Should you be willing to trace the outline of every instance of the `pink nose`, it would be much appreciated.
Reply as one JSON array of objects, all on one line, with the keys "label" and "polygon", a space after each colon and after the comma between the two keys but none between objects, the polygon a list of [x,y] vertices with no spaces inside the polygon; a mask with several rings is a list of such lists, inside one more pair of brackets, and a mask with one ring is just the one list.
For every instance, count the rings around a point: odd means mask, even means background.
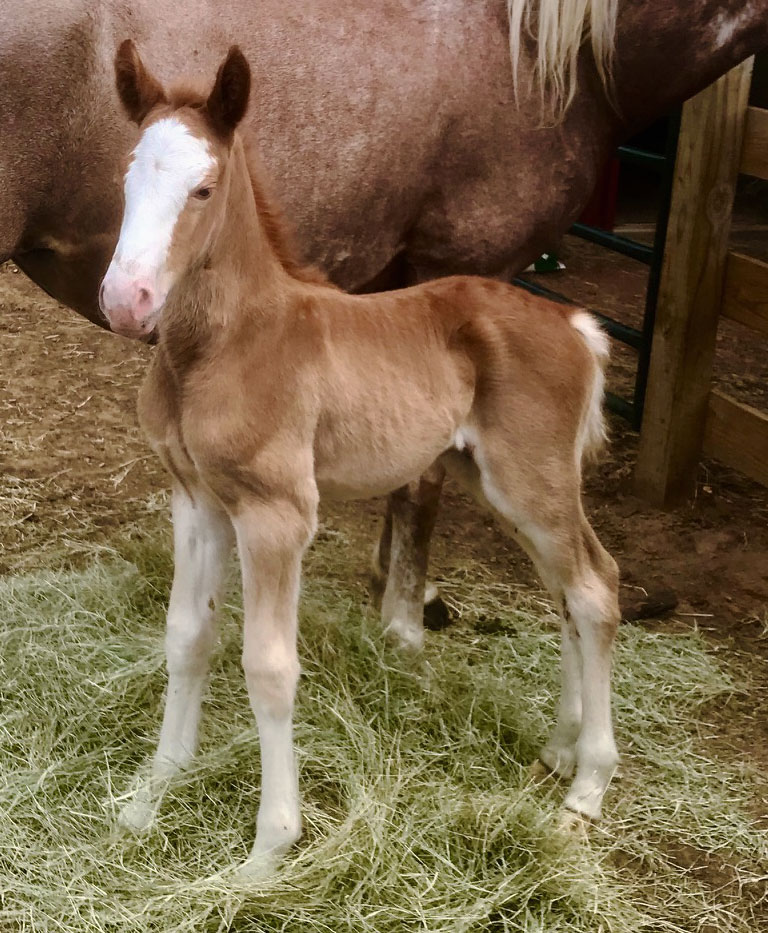
[{"label": "pink nose", "polygon": [[119,282],[107,275],[102,283],[99,294],[100,307],[106,316],[113,331],[124,336],[138,338],[146,337],[153,331],[156,321],[155,291],[151,282],[146,279],[138,279]]}]

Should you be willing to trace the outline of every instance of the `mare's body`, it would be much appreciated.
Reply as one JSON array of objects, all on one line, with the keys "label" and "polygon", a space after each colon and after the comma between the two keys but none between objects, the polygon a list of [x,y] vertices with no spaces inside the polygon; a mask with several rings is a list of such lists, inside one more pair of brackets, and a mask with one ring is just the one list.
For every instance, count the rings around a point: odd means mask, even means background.
[{"label": "mare's body", "polygon": [[556,726],[540,755],[545,764],[572,781],[564,802],[570,812],[596,819],[617,760],[610,713],[610,657],[618,618],[618,572],[584,516],[580,498],[582,459],[603,441],[601,405],[607,340],[591,318],[500,283],[465,277],[430,282],[399,293],[349,297],[285,258],[282,239],[236,129],[246,109],[250,80],[247,62],[232,48],[208,97],[164,91],[126,41],[116,59],[118,89],[127,111],[143,130],[126,177],[126,210],[118,245],[102,287],[103,308],[115,330],[135,337],[157,331],[160,340],[139,400],[140,421],[174,481],[173,506],[176,554],[166,642],[169,679],[164,717],[150,783],[122,814],[123,823],[140,829],[153,819],[160,784],[186,764],[195,752],[200,706],[227,555],[236,542],[242,571],[244,602],[243,666],[261,743],[262,791],[250,869],[260,869],[285,853],[301,833],[298,781],[293,751],[292,718],[299,668],[296,644],[297,608],[302,556],[316,529],[318,498],[324,492],[347,498],[393,491],[431,467],[450,470],[529,552],[561,612],[563,688]]},{"label": "mare's body", "polygon": [[[0,261],[11,257],[38,284],[80,313],[103,324],[96,293],[116,242],[121,208],[120,175],[137,133],[120,111],[112,80],[112,56],[122,38],[134,36],[161,78],[213,68],[232,41],[239,41],[254,65],[259,103],[243,124],[243,134],[257,142],[306,256],[348,290],[392,280],[394,257],[401,257],[410,277],[422,279],[459,272],[494,275],[519,270],[558,239],[586,204],[601,165],[615,143],[768,43],[768,1],[660,0],[642,3],[619,0],[615,40],[615,111],[607,102],[588,48],[581,55],[575,96],[561,123],[543,126],[539,93],[531,88],[536,46],[513,35],[519,53],[519,97],[515,99],[506,0],[395,0],[384,5],[360,0],[235,0],[224,5],[207,0],[39,0],[2,0],[3,25],[0,44]],[[595,0],[592,7],[610,9],[614,0]]]}]

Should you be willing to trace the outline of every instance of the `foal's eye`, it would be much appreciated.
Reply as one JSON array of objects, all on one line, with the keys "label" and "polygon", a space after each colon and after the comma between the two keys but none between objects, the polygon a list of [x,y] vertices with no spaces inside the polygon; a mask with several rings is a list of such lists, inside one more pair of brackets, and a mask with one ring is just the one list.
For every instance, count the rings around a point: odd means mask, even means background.
[{"label": "foal's eye", "polygon": [[204,187],[197,190],[194,194],[195,198],[202,200],[207,200],[210,196],[213,190],[209,187]]}]

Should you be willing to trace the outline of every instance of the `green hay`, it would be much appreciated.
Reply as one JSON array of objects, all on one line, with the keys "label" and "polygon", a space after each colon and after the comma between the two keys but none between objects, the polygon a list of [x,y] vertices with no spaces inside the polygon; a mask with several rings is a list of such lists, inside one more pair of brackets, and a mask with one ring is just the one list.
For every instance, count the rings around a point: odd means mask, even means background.
[{"label": "green hay", "polygon": [[0,783],[0,929],[5,933],[24,931],[163,931],[323,931],[436,931],[563,933],[614,931],[757,931],[768,865],[764,837],[749,815],[755,780],[746,768],[716,760],[696,731],[702,706],[732,693],[734,684],[697,635],[653,635],[629,626],[622,629],[617,655],[615,708],[624,775],[608,792],[605,819],[584,843],[556,831],[563,786],[530,784],[527,769],[552,722],[557,679],[557,635],[551,611],[535,598],[496,584],[477,567],[444,583],[447,599],[464,610],[463,625],[449,632],[430,635],[424,662],[407,662],[382,644],[374,614],[357,588],[337,576],[340,543],[325,536],[309,557],[301,623],[303,672],[296,717],[305,825],[304,840],[276,877],[248,889],[237,883],[229,868],[246,856],[253,837],[258,793],[258,746],[239,665],[240,603],[228,604],[206,704],[199,764],[169,789],[153,831],[138,838],[118,832],[114,818],[155,742],[163,687],[162,630],[171,562],[166,550],[137,544],[130,562],[111,557],[80,572],[41,572],[0,582]]}]

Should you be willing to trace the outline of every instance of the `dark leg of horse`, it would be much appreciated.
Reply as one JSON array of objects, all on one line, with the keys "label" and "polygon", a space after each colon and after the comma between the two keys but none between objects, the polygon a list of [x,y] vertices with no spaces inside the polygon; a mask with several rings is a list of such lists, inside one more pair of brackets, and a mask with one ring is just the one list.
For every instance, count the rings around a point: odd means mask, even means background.
[{"label": "dark leg of horse", "polygon": [[376,544],[372,555],[370,585],[371,593],[376,607],[381,610],[384,591],[386,587],[390,564],[393,517],[393,510],[389,496],[388,498],[384,524],[379,539]]},{"label": "dark leg of horse", "polygon": [[386,577],[381,608],[385,633],[405,649],[418,650],[423,646],[423,622],[427,571],[430,541],[436,518],[444,475],[443,466],[435,465],[417,481],[389,495],[388,510],[382,535],[374,555],[374,576],[383,581]]}]

